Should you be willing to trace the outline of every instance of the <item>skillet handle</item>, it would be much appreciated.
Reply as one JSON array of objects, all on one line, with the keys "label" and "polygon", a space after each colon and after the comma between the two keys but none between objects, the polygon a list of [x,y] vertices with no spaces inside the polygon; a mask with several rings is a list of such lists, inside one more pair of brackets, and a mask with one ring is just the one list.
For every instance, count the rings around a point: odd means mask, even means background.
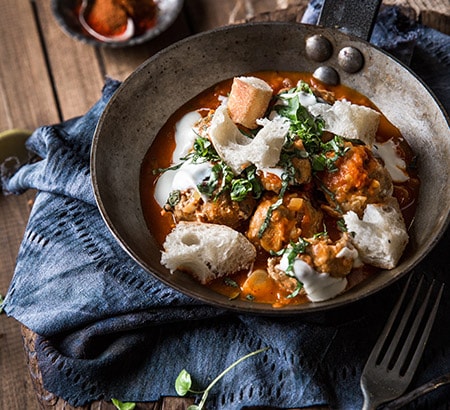
[{"label": "skillet handle", "polygon": [[337,28],[346,33],[355,35],[364,40],[368,41],[372,32],[381,2],[381,0],[325,0],[321,12],[319,19],[319,25],[331,28]]}]

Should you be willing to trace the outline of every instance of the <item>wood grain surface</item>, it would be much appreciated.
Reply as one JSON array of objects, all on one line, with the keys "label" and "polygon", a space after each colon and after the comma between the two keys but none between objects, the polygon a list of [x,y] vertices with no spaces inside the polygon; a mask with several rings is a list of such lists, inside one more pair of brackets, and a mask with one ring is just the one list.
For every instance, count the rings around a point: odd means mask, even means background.
[{"label": "wood grain surface", "polygon": [[[307,4],[305,0],[186,0],[181,14],[172,27],[156,39],[146,44],[127,49],[95,48],[75,41],[62,33],[51,13],[49,0],[0,0],[0,131],[15,128],[32,130],[42,125],[51,124],[84,114],[100,96],[105,76],[123,80],[146,59],[168,45],[186,36],[216,27],[246,20],[282,20],[299,21]],[[22,410],[54,409],[76,410],[41,387],[38,364],[33,353],[35,335],[11,318],[1,313],[0,318],[0,409]],[[0,294],[5,295],[14,271],[15,260],[27,221],[33,197],[33,191],[20,196],[0,196]],[[450,34],[450,2],[446,0],[385,0],[382,4],[397,4],[407,8],[418,21]],[[184,409],[193,399],[163,398],[157,403],[138,404],[137,409]],[[79,409],[115,409],[111,403],[97,402]]]}]

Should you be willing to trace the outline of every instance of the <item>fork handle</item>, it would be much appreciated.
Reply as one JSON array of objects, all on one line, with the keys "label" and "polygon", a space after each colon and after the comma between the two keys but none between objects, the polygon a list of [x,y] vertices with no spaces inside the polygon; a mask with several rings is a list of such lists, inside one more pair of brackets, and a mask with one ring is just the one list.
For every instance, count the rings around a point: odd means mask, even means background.
[{"label": "fork handle", "polygon": [[396,410],[401,408],[419,397],[437,389],[438,388],[445,385],[450,384],[450,373],[447,373],[428,382],[406,394],[395,400],[387,404],[383,409],[386,410]]},{"label": "fork handle", "polygon": [[376,409],[381,403],[375,400],[375,398],[371,396],[364,391],[363,390],[364,401],[363,403],[362,410],[376,410]]}]

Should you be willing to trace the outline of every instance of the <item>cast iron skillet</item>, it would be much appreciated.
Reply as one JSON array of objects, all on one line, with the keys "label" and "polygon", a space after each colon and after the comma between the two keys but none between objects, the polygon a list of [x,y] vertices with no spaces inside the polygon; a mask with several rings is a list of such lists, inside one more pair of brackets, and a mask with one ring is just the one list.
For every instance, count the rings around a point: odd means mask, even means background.
[{"label": "cast iron skillet", "polygon": [[[426,86],[406,67],[387,54],[359,38],[336,29],[299,24],[271,22],[246,24],[222,28],[188,38],[169,47],[142,64],[120,87],[108,104],[99,122],[93,140],[91,166],[93,188],[100,211],[107,225],[119,243],[142,267],[168,285],[193,297],[216,306],[244,312],[272,315],[300,315],[334,309],[362,299],[386,287],[404,275],[420,262],[436,243],[448,224],[450,207],[450,137],[448,117]],[[334,299],[323,302],[274,309],[269,305],[228,299],[202,286],[183,273],[170,274],[160,263],[160,247],[149,231],[143,218],[139,188],[139,179],[142,160],[159,130],[175,110],[202,91],[222,80],[258,70],[275,70],[313,72],[326,81],[338,81],[361,92],[371,99],[400,130],[418,156],[421,187],[415,219],[410,230],[410,242],[398,266],[390,271],[383,271]],[[371,22],[362,24],[360,35],[367,37],[371,29]],[[380,1],[371,1],[371,13],[375,15]],[[330,7],[339,15],[349,17],[344,13]],[[328,2],[323,10],[331,6]]]}]

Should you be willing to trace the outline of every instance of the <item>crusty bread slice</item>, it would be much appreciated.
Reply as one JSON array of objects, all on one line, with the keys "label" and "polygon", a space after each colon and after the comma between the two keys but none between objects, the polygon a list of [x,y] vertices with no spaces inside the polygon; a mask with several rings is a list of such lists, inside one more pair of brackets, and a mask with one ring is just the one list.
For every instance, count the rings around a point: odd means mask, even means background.
[{"label": "crusty bread slice", "polygon": [[320,103],[309,106],[308,109],[313,115],[322,117],[325,123],[324,129],[340,136],[350,139],[359,139],[372,148],[378,128],[380,119],[380,114],[376,111],[370,108],[364,106],[353,104],[345,100],[337,101],[332,105]]},{"label": "crusty bread slice", "polygon": [[188,271],[191,275],[204,285],[216,278],[231,274],[241,270],[250,268],[256,256],[256,250],[244,235],[224,225],[210,224],[198,222],[180,222],[167,236],[163,245],[164,249],[161,258],[161,263],[169,269],[172,273],[176,270]]},{"label": "crusty bread slice", "polygon": [[273,91],[269,84],[263,80],[255,77],[234,77],[228,101],[228,107],[231,119],[236,123],[240,124],[250,129],[258,128],[256,120],[263,117],[268,107]]},{"label": "crusty bread slice", "polygon": [[344,218],[348,231],[352,233],[352,241],[357,250],[362,261],[377,267],[388,269],[394,268],[397,264],[408,242],[408,235],[404,221],[397,200],[392,197],[386,203],[378,204],[368,204],[364,212],[363,218],[361,221],[355,212],[350,211],[345,214]]},{"label": "crusty bread slice", "polygon": [[251,163],[256,165],[258,169],[274,167],[279,161],[281,150],[288,132],[290,123],[286,118],[280,117],[276,117],[272,120],[264,119],[258,121],[263,127],[256,135],[253,139],[250,138],[241,133],[230,117],[227,109],[225,105],[221,105],[217,109],[214,114],[209,131],[209,136],[216,150],[220,156],[232,169],[235,174],[241,173],[245,167]]}]

